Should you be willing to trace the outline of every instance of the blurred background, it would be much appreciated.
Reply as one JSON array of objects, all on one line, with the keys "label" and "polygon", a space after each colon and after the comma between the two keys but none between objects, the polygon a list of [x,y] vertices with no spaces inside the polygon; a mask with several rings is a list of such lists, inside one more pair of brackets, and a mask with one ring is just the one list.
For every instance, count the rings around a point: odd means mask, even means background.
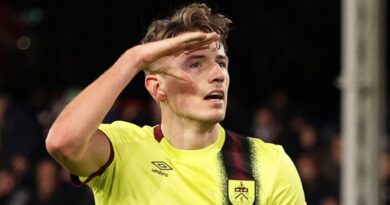
[{"label": "blurred background", "polygon": [[[126,0],[65,1],[36,0],[0,0],[0,205],[39,204],[94,204],[89,188],[71,186],[68,174],[51,159],[45,150],[44,141],[51,124],[64,106],[84,87],[90,83],[115,62],[125,50],[139,43],[151,21],[169,15],[171,11],[192,1],[167,0],[159,1],[146,0],[137,2]],[[340,173],[342,145],[341,140],[340,78],[341,70],[341,1],[316,0],[280,1],[268,1],[217,0],[204,2],[217,11],[229,17],[233,22],[228,42],[231,81],[228,111],[224,126],[240,133],[282,145],[296,165],[302,180],[308,204],[332,205],[340,204]],[[143,85],[144,76],[141,72],[124,91],[104,121],[122,120],[151,125],[159,122],[159,112]],[[385,192],[381,195],[386,204],[390,204],[390,153],[387,145],[381,154],[379,171]],[[385,95],[389,99],[389,89]],[[389,127],[385,136],[389,137]]]}]

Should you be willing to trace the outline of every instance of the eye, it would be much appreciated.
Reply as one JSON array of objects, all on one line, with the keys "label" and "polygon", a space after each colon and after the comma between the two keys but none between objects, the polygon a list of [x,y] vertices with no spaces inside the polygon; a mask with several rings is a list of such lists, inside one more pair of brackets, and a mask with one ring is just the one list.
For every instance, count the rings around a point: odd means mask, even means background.
[{"label": "eye", "polygon": [[192,64],[191,63],[190,68],[198,68],[202,65],[198,62]]},{"label": "eye", "polygon": [[227,63],[223,62],[219,62],[218,65],[222,68],[226,68],[227,67]]}]

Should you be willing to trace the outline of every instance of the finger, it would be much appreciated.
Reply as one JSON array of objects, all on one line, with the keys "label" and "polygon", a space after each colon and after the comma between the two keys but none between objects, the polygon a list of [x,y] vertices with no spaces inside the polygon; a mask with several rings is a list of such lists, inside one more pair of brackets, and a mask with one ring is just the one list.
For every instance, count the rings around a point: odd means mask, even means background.
[{"label": "finger", "polygon": [[218,42],[209,41],[207,42],[205,42],[205,43],[193,48],[187,49],[180,53],[180,54],[183,53],[187,55],[188,55],[196,51],[206,49],[218,50],[221,46],[221,42],[217,41]]},{"label": "finger", "polygon": [[214,32],[212,33],[195,32],[191,32],[189,33],[185,33],[178,36],[172,39],[166,39],[167,43],[161,44],[166,47],[164,52],[159,55],[164,55],[173,54],[174,56],[178,56],[187,50],[191,50],[202,46],[218,40],[220,38],[218,34]]},{"label": "finger", "polygon": [[214,39],[210,39],[206,41],[203,41],[195,42],[191,44],[187,44],[185,48],[184,49],[184,50],[188,50],[193,49],[204,46],[205,45],[207,45],[215,41]]},{"label": "finger", "polygon": [[187,32],[189,33],[185,33],[178,36],[179,38],[179,42],[183,44],[186,44],[193,41],[200,41],[208,37],[207,33],[199,32]]},{"label": "finger", "polygon": [[206,33],[200,32],[186,32],[188,33],[184,33],[172,38],[169,38],[154,42],[151,42],[146,44],[144,44],[154,48],[152,50],[156,52],[151,52],[149,53],[156,54],[151,56],[150,58],[154,60],[159,57],[167,55],[171,52],[179,49],[183,49],[187,44],[190,45],[196,45],[198,41],[199,42],[202,42],[203,39],[207,39],[211,37]]},{"label": "finger", "polygon": [[207,44],[197,47],[196,47],[192,49],[186,50],[183,52],[181,52],[185,54],[188,55],[199,50],[207,49],[210,48],[210,43],[207,43]]},{"label": "finger", "polygon": [[188,48],[181,50],[175,54],[175,58],[176,57],[184,53],[184,54],[188,55],[194,52],[199,50],[206,49],[210,48],[210,43],[207,42],[203,44],[196,47]]},{"label": "finger", "polygon": [[[201,33],[198,35],[191,35],[191,37],[199,36],[198,37],[200,38],[187,38],[189,37],[188,35],[186,39],[182,44],[184,48],[185,49],[189,49],[197,47],[211,42],[219,40],[219,36],[217,33],[213,32],[214,33]],[[205,34],[205,36],[201,36],[200,34]]]},{"label": "finger", "polygon": [[201,44],[184,49],[175,55],[176,56],[177,56],[183,53],[187,55],[199,50],[208,49],[218,50],[220,46],[220,42],[217,42],[210,41],[206,42],[203,42],[205,43]]}]

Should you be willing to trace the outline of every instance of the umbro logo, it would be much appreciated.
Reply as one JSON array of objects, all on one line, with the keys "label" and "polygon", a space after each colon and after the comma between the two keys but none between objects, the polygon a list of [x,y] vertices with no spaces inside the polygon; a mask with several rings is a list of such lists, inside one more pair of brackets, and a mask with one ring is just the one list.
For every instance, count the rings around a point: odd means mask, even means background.
[{"label": "umbro logo", "polygon": [[164,162],[162,161],[152,161],[152,165],[153,164],[158,168],[161,170],[172,170],[172,168]]},{"label": "umbro logo", "polygon": [[168,177],[168,174],[162,171],[168,171],[173,169],[169,166],[169,165],[162,161],[152,161],[151,163],[156,167],[159,169],[152,168],[152,172],[156,173],[163,176]]}]

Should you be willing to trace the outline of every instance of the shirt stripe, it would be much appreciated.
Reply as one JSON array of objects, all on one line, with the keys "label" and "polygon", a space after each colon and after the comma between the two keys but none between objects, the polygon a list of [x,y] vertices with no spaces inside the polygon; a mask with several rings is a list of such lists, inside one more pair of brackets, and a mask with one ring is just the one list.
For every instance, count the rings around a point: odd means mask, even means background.
[{"label": "shirt stripe", "polygon": [[[231,131],[226,131],[226,139],[222,149],[222,158],[228,180],[230,179],[239,180],[253,180],[257,184],[256,180],[254,176],[253,165],[253,161],[251,156],[252,148],[249,143],[249,140],[245,137]],[[254,204],[258,204],[258,190],[255,190],[255,199]],[[226,196],[228,197],[228,193]],[[226,200],[229,201],[229,199]]]}]

